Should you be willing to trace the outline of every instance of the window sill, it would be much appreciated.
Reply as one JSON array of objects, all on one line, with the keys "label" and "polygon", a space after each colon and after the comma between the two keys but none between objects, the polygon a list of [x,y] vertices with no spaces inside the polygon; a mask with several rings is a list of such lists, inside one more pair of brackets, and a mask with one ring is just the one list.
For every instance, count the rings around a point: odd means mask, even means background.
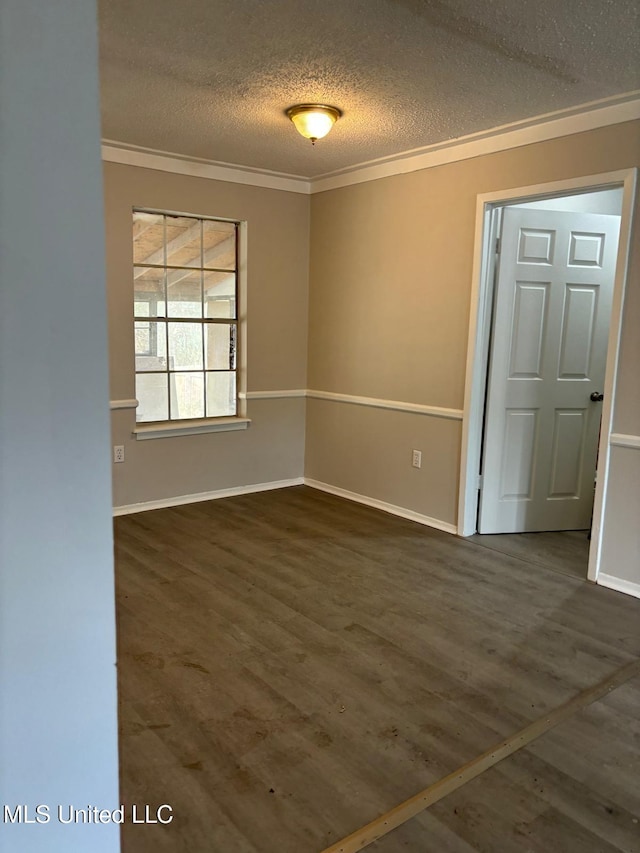
[{"label": "window sill", "polygon": [[242,417],[229,417],[225,418],[204,419],[180,422],[176,421],[149,423],[138,423],[132,432],[137,440],[155,439],[225,431],[246,430],[249,426],[252,420]]}]

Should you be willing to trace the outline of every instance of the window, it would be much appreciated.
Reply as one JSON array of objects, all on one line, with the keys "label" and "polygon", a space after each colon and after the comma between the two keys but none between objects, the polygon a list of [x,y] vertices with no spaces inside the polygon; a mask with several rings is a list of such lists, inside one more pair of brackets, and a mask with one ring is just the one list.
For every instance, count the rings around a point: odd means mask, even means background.
[{"label": "window", "polygon": [[179,215],[136,209],[133,214],[135,362],[136,396],[138,400],[137,422],[148,423],[237,416],[237,401],[238,285],[237,281],[238,223],[210,218]]}]

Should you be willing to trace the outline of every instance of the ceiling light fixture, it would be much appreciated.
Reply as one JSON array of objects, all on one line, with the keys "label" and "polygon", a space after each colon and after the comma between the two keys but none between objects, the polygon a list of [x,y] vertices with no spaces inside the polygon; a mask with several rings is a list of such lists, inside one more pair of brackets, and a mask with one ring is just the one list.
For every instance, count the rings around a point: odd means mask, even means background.
[{"label": "ceiling light fixture", "polygon": [[341,110],[332,106],[321,104],[298,104],[287,109],[286,114],[291,120],[301,135],[311,140],[312,144],[317,140],[327,135],[335,123],[342,115]]}]

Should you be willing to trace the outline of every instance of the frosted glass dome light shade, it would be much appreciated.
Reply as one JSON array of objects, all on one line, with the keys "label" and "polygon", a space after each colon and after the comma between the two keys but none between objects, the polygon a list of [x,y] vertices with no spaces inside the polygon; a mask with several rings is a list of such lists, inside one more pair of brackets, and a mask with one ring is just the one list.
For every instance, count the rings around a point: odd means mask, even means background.
[{"label": "frosted glass dome light shade", "polygon": [[337,120],[342,114],[338,108],[321,104],[299,104],[286,109],[286,114],[292,121],[299,133],[313,142],[327,135]]}]

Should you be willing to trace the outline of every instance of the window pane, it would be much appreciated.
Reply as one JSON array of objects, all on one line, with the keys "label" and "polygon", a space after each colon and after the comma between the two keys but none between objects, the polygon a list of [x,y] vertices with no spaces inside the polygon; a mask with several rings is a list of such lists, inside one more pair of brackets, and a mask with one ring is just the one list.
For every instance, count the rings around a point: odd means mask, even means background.
[{"label": "window pane", "polygon": [[204,277],[205,316],[212,318],[226,318],[233,319],[237,318],[236,309],[236,281],[234,273],[205,272]]},{"label": "window pane", "polygon": [[201,281],[202,273],[198,271],[167,270],[168,313],[170,317],[202,317],[202,286]]},{"label": "window pane", "polygon": [[206,373],[207,391],[207,402],[206,413],[207,417],[232,416],[236,414],[236,374],[233,372]]},{"label": "window pane", "polygon": [[165,324],[156,322],[135,321],[135,363],[136,371],[145,371],[166,370],[166,339]]},{"label": "window pane", "polygon": [[166,316],[165,295],[165,270],[152,269],[143,267],[134,267],[134,310],[135,316],[141,316],[162,317]]},{"label": "window pane", "polygon": [[233,415],[237,412],[236,383],[238,321],[236,256],[237,224],[189,216],[133,211],[135,353],[136,391],[140,404],[137,414],[138,421],[178,420]]},{"label": "window pane", "polygon": [[137,374],[135,384],[136,394],[139,404],[136,413],[137,422],[162,421],[168,419],[168,389],[167,374]]},{"label": "window pane", "polygon": [[236,266],[236,227],[234,223],[203,220],[203,267],[233,270]]},{"label": "window pane", "polygon": [[171,419],[199,418],[204,417],[204,373],[181,373],[179,374],[170,374],[171,406]]},{"label": "window pane", "polygon": [[236,325],[210,324],[205,326],[205,367],[209,370],[225,370],[234,369],[236,365]]},{"label": "window pane", "polygon": [[133,215],[133,237],[134,263],[143,263],[164,264],[164,215],[136,211]]},{"label": "window pane", "polygon": [[168,324],[169,350],[169,369],[174,370],[203,370],[203,331],[200,323],[170,323]]},{"label": "window pane", "polygon": [[136,354],[146,355],[150,354],[150,327],[149,323],[141,323],[136,323],[135,332],[135,348]]},{"label": "window pane", "polygon": [[166,216],[166,264],[170,266],[201,267],[201,220],[188,217]]}]

